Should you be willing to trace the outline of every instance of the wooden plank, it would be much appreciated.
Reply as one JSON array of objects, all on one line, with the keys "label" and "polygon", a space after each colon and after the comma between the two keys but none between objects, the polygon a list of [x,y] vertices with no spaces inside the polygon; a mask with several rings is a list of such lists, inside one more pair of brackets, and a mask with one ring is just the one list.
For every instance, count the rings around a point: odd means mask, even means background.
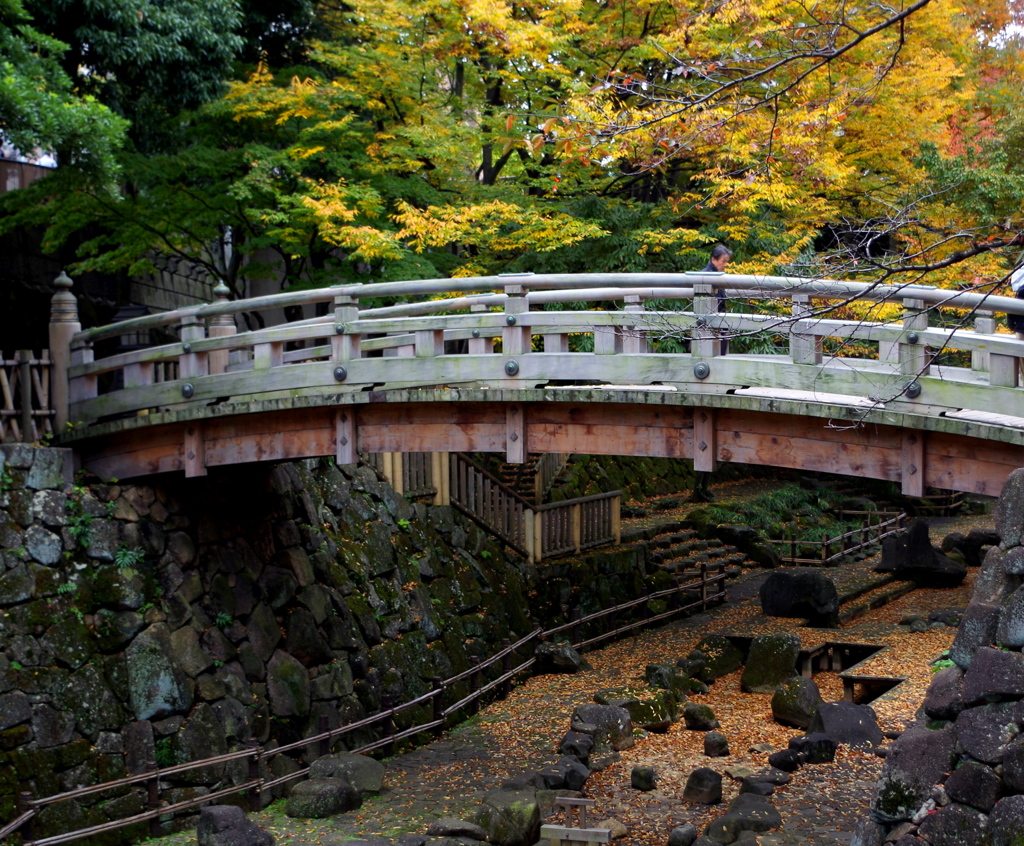
[{"label": "wooden plank", "polygon": [[693,410],[676,406],[650,406],[634,407],[604,403],[542,403],[529,406],[528,439],[533,452],[651,455],[692,458]]},{"label": "wooden plank", "polygon": [[909,431],[902,434],[901,471],[902,493],[907,496],[916,497],[924,496],[926,470],[925,447],[926,437],[924,432]]},{"label": "wooden plank", "polygon": [[356,408],[349,406],[344,406],[335,409],[335,458],[338,465],[354,464],[358,462],[358,450],[356,416]]},{"label": "wooden plank", "polygon": [[527,456],[527,440],[526,407],[521,403],[510,403],[505,406],[506,418],[506,462],[512,464],[520,464],[525,463]]},{"label": "wooden plank", "polygon": [[372,403],[360,409],[359,424],[359,438],[362,449],[373,452],[396,451],[431,451],[435,449],[452,452],[506,452],[506,423],[504,406],[500,403],[428,403],[404,406]]},{"label": "wooden plank", "polygon": [[188,478],[207,475],[206,460],[206,446],[204,438],[204,426],[202,421],[197,421],[185,425],[183,447],[185,476]]},{"label": "wooden plank", "polygon": [[711,472],[718,469],[717,458],[717,443],[716,414],[714,408],[700,408],[694,410],[693,425],[693,458],[694,470],[700,472]]}]

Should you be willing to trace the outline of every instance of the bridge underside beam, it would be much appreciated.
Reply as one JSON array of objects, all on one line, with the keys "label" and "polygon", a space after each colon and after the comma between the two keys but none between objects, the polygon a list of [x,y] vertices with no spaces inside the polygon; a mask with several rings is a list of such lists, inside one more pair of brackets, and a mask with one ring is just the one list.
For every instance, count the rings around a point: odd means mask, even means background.
[{"label": "bridge underside beam", "polygon": [[602,402],[518,402],[513,416],[508,402],[368,402],[364,404],[285,409],[131,428],[111,435],[81,440],[74,445],[84,466],[104,478],[130,478],[165,472],[184,472],[189,476],[204,475],[209,467],[330,455],[348,463],[359,452],[500,452],[520,461],[527,453],[638,455],[694,459],[698,469],[715,467],[715,462],[748,463],[888,480],[900,483],[907,494],[920,495],[927,486],[997,496],[1008,473],[1024,464],[1024,447],[944,432],[928,432],[878,424],[853,425],[794,414],[768,414],[752,410]]}]

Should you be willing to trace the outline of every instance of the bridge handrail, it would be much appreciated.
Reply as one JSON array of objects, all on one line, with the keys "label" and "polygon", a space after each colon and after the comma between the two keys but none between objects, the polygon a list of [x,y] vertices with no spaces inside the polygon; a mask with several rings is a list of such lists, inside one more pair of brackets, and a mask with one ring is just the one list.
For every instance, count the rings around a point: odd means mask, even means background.
[{"label": "bridge handrail", "polygon": [[1024,314],[1024,304],[1013,298],[984,293],[953,291],[918,285],[892,285],[796,277],[689,272],[677,273],[524,274],[357,284],[282,293],[240,300],[226,300],[132,319],[75,333],[74,343],[89,343],[123,334],[177,324],[186,319],[204,320],[273,308],[330,302],[340,297],[348,297],[355,301],[369,298],[494,291],[516,284],[528,289],[549,291],[609,288],[620,289],[665,289],[692,288],[694,284],[709,285],[713,289],[750,291],[763,295],[771,293],[785,297],[795,294],[807,295],[815,299],[887,301],[918,299],[930,305],[969,309],[985,308],[1003,312]]}]

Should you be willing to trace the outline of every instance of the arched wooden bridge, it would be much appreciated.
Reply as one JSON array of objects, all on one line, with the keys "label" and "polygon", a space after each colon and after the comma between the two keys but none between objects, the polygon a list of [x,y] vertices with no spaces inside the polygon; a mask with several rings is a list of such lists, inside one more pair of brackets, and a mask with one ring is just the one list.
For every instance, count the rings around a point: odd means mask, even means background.
[{"label": "arched wooden bridge", "polygon": [[[62,276],[51,323],[51,354],[55,362],[53,393],[63,444],[74,448],[84,466],[105,477],[128,478],[166,472],[204,475],[209,468],[246,462],[330,455],[347,464],[360,452],[494,451],[521,462],[529,452],[670,456],[693,459],[697,469],[713,470],[720,460],[816,470],[899,482],[906,493],[920,496],[928,486],[997,496],[1009,471],[1024,464],[1024,394],[1018,374],[1024,342],[995,330],[994,312],[1024,312],[1024,304],[1010,298],[924,287],[706,273],[680,274],[525,275],[353,285],[228,302],[225,291],[211,304],[80,331],[70,280]],[[722,338],[767,333],[787,345],[767,354],[736,354],[723,349]],[[120,335],[161,332],[170,341],[127,352],[104,354]],[[250,331],[243,327],[275,322],[289,304],[326,310],[326,315]],[[731,297],[730,313],[717,313],[717,289]],[[941,363],[950,350],[965,351],[959,367]],[[838,306],[865,319],[835,319]],[[381,299],[404,304],[377,307]]]}]

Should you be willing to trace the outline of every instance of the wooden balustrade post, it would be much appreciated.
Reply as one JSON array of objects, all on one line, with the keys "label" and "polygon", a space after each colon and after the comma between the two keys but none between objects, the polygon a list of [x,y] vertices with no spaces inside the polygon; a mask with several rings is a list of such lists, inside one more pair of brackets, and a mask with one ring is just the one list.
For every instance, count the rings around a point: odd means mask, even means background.
[{"label": "wooden balustrade post", "polygon": [[[248,778],[250,782],[258,781],[261,776],[261,752],[259,741],[255,738],[250,738],[246,743],[247,748],[253,753],[248,759]],[[250,813],[254,813],[260,811],[261,795],[259,784],[250,787],[247,793],[247,802]]]},{"label": "wooden balustrade post", "polygon": [[[973,331],[977,334],[983,334],[990,335],[996,332],[996,322],[994,318],[994,312],[988,310],[980,309],[975,312]],[[973,350],[971,354],[971,371],[987,372],[990,367],[990,353],[980,350]]]},{"label": "wooden balustrade post", "polygon": [[194,377],[206,376],[209,372],[208,367],[209,363],[207,353],[200,354],[192,351],[192,343],[203,339],[206,333],[204,323],[193,313],[187,313],[180,321],[180,334],[182,345],[182,352],[179,362],[179,379],[184,380]]},{"label": "wooden balustrade post", "polygon": [[703,560],[700,564],[700,598],[702,611],[707,610],[707,562]]},{"label": "wooden balustrade post", "polygon": [[386,713],[382,720],[382,735],[388,742],[384,744],[383,749],[386,757],[393,757],[395,749],[393,738],[395,728],[394,717],[392,710],[392,697],[388,693],[381,696],[381,702],[382,710]]},{"label": "wooden balustrade post", "polygon": [[[790,355],[795,363],[821,365],[823,356],[823,337],[797,331],[798,327],[794,325],[789,334]],[[793,294],[791,311],[793,316],[796,320],[809,316],[813,313],[813,304],[811,296],[806,294]]]},{"label": "wooden balustrade post", "polygon": [[694,295],[693,308],[696,319],[691,346],[691,353],[695,356],[703,358],[715,357],[721,354],[721,341],[716,330],[709,324],[718,312],[718,303],[714,286],[710,283],[702,282],[694,284]]},{"label": "wooden balustrade post", "polygon": [[[18,793],[17,804],[18,815],[26,813],[34,808],[33,794],[28,791]],[[30,817],[26,821],[21,827],[22,843],[34,840],[34,818]]]},{"label": "wooden balustrade post", "polygon": [[[470,683],[471,693],[476,694],[480,687],[480,657],[477,655],[469,655],[469,662],[472,669],[470,676]],[[479,697],[475,697],[472,701],[470,710],[472,714],[478,713],[479,707]]]},{"label": "wooden balustrade post", "polygon": [[572,624],[570,631],[570,644],[575,648],[577,644],[581,642],[580,625],[579,621],[581,617],[581,613],[578,608],[572,610],[570,614],[570,620]]},{"label": "wooden balustrade post", "polygon": [[931,351],[919,340],[911,344],[908,336],[916,334],[928,328],[928,316],[923,299],[907,298],[903,300],[904,309],[903,320],[904,333],[899,344],[899,361],[901,375],[912,377],[928,375],[930,369]]},{"label": "wooden balustrade post", "polygon": [[[323,757],[330,754],[331,739],[327,737],[319,739],[318,748],[318,757]],[[326,734],[330,728],[328,715],[321,713],[318,717],[318,734]]]},{"label": "wooden balustrade post", "polygon": [[571,521],[572,543],[576,554],[581,553],[582,537],[582,517],[581,506],[576,504],[571,507]]},{"label": "wooden balustrade post", "polygon": [[69,371],[72,361],[71,347],[73,336],[81,330],[77,306],[77,299],[71,292],[73,281],[62,271],[53,282],[55,291],[51,299],[51,307],[48,342],[52,364],[51,403],[55,413],[54,428],[55,433],[63,432],[70,420],[69,415],[70,394]]},{"label": "wooden balustrade post", "polygon": [[[648,343],[648,333],[641,323],[624,327],[624,335],[622,340],[623,352],[628,353],[645,354],[649,352]],[[639,294],[627,294],[624,298],[624,311],[641,315],[645,311],[643,301]],[[639,320],[644,319],[640,316]]]},{"label": "wooden balustrade post", "polygon": [[[155,761],[151,761],[146,764],[145,771],[154,774],[151,778],[146,781],[147,793],[147,800],[146,805],[147,811],[157,811],[161,806],[159,792],[159,768]],[[149,821],[149,829],[151,838],[160,836],[160,819],[158,815],[154,815]]]},{"label": "wooden balustrade post", "polygon": [[502,331],[502,354],[507,357],[519,356],[530,352],[531,346],[530,328],[523,325],[522,316],[528,313],[527,288],[520,284],[510,284],[505,286],[504,290],[507,297],[505,307],[506,323]]},{"label": "wooden balustrade post", "polygon": [[335,335],[332,339],[332,362],[345,362],[361,358],[361,336],[358,330],[359,309],[357,300],[347,295],[340,295],[334,298],[335,308]]},{"label": "wooden balustrade post", "polygon": [[822,565],[826,564],[828,553],[828,549],[831,541],[829,535],[825,534],[823,540],[821,557],[822,555]]},{"label": "wooden balustrade post", "polygon": [[[511,652],[506,651],[502,659],[502,674],[506,675],[512,670],[512,657]],[[512,682],[510,677],[505,679],[501,686],[501,694],[502,698],[506,698],[512,693]],[[503,651],[508,650],[511,645],[511,638],[502,638],[501,643]]]},{"label": "wooden balustrade post", "polygon": [[[468,353],[471,355],[483,355],[493,352],[493,343],[492,338],[482,337],[482,328],[479,326],[473,330],[473,335],[468,341]],[[470,306],[470,314],[481,314],[489,312],[489,308],[486,304],[480,303],[475,303]]]},{"label": "wooden balustrade post", "polygon": [[[237,330],[234,316],[230,314],[223,314],[212,317],[209,322],[208,336],[212,338],[225,337],[235,334]],[[208,355],[209,371],[211,375],[226,373],[230,354],[228,349],[211,351]],[[229,301],[230,289],[222,280],[214,287],[215,305],[225,304]]]},{"label": "wooden balustrade post", "polygon": [[432,701],[432,720],[439,725],[434,726],[433,733],[435,737],[440,737],[443,732],[444,711],[443,704],[443,692],[442,679],[436,676],[431,678],[431,686],[435,694]]},{"label": "wooden balustrade post", "polygon": [[22,442],[27,444],[37,439],[33,430],[33,415],[31,366],[32,350],[18,350],[17,355],[19,363],[19,379],[21,386],[21,406],[20,410]]},{"label": "wooden balustrade post", "polygon": [[523,538],[528,560],[531,563],[536,563],[540,558],[536,545],[536,528],[535,523],[539,520],[539,515],[532,509],[526,507],[523,511]]}]

